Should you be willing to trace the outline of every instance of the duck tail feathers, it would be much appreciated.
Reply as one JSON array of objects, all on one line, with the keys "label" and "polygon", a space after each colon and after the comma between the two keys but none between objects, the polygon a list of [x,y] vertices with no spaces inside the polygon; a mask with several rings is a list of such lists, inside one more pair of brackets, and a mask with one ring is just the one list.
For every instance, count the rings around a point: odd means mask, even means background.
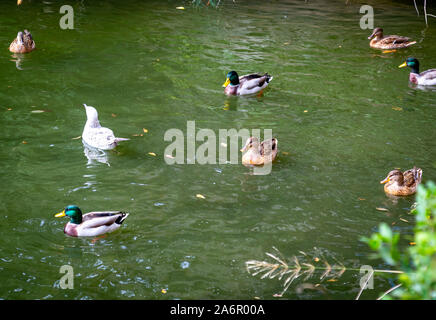
[{"label": "duck tail feathers", "polygon": [[128,217],[129,213],[123,213],[125,212],[121,213],[117,220],[114,222],[117,224],[122,224],[127,217]]},{"label": "duck tail feathers", "polygon": [[415,168],[415,178],[417,182],[418,180],[418,183],[420,183],[422,179],[422,169],[420,168],[416,168],[415,166],[414,170]]}]

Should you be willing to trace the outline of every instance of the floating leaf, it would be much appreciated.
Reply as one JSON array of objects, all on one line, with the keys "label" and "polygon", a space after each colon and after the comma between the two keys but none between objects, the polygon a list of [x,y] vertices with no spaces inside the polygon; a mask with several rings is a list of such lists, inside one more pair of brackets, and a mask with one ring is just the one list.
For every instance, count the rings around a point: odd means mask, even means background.
[{"label": "floating leaf", "polygon": [[143,128],[143,132],[146,133],[148,133],[148,130],[145,128]]},{"label": "floating leaf", "polygon": [[165,293],[166,295],[167,291],[166,289],[162,289],[161,291],[164,295]]},{"label": "floating leaf", "polygon": [[148,154],[152,156],[156,156],[157,155],[153,152],[149,152]]},{"label": "floating leaf", "polygon": [[411,242],[410,241],[409,245],[413,246],[417,244],[415,242]]},{"label": "floating leaf", "polygon": [[367,199],[363,198],[360,198],[359,196],[358,200],[362,201]]},{"label": "floating leaf", "polygon": [[390,211],[388,209],[381,207],[376,207],[376,210],[380,211],[384,211],[385,212]]},{"label": "floating leaf", "polygon": [[180,6],[175,8],[178,10],[182,10],[186,9],[182,6]]},{"label": "floating leaf", "polygon": [[7,108],[7,111],[12,111],[12,108]]},{"label": "floating leaf", "polygon": [[29,142],[25,141],[22,141],[22,144],[27,144]]},{"label": "floating leaf", "polygon": [[111,113],[112,117],[117,117],[117,115],[113,113],[112,114]]},{"label": "floating leaf", "polygon": [[399,219],[402,221],[408,223],[409,221],[405,219],[401,218]]},{"label": "floating leaf", "polygon": [[304,113],[307,113],[308,111],[309,110],[304,110]]},{"label": "floating leaf", "polygon": [[398,51],[394,49],[395,50],[385,50],[381,53],[392,53]]},{"label": "floating leaf", "polygon": [[77,140],[81,138],[81,136],[76,137],[72,138],[72,140]]},{"label": "floating leaf", "polygon": [[289,152],[287,152],[283,151],[282,154],[285,155],[289,155]]},{"label": "floating leaf", "polygon": [[31,113],[41,113],[48,112],[46,110],[32,110]]},{"label": "floating leaf", "polygon": [[401,111],[404,110],[400,107],[392,107],[392,109],[397,111]]},{"label": "floating leaf", "polygon": [[17,0],[17,5],[21,5],[22,1],[23,0]]},{"label": "floating leaf", "polygon": [[196,194],[196,196],[197,198],[206,199],[205,196],[204,196],[201,194]]}]

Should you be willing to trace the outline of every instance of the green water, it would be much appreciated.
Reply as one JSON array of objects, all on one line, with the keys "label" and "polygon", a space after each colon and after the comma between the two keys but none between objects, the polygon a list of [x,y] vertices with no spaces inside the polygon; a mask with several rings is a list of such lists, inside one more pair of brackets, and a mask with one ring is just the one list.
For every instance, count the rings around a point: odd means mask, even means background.
[{"label": "green water", "polygon": [[[365,264],[378,268],[389,268],[380,261],[370,259],[371,251],[359,239],[377,230],[378,223],[387,222],[406,237],[411,234],[414,218],[408,213],[415,197],[396,199],[387,198],[379,182],[394,168],[408,169],[416,165],[423,169],[423,181],[436,180],[436,92],[408,87],[408,70],[397,68],[409,54],[418,57],[424,70],[436,66],[436,22],[432,19],[428,28],[410,5],[379,1],[375,7],[376,25],[385,27],[385,32],[409,36],[419,41],[412,49],[384,54],[368,47],[369,30],[359,28],[359,3],[345,5],[343,1],[272,1],[222,1],[220,8],[192,8],[189,2],[173,1],[63,1],[75,8],[74,30],[59,29],[59,2],[26,1],[18,8],[13,0],[0,2],[0,140],[1,181],[0,222],[0,299],[254,299],[271,299],[282,290],[283,281],[261,279],[246,273],[245,261],[270,259],[264,254],[276,247],[285,258],[303,257],[299,250],[318,256],[320,251],[332,265],[336,259],[354,270]],[[195,121],[197,129],[272,129],[279,142],[279,156],[270,175],[257,176],[240,164],[166,165],[164,133],[173,127],[184,131],[190,120]],[[101,239],[73,238],[63,235],[65,220],[52,217],[70,203],[78,205],[84,211],[123,210],[131,213],[120,230]],[[335,281],[319,280],[322,270],[306,280],[298,278],[282,299],[354,299],[359,291],[359,271],[348,271]],[[97,107],[102,125],[112,128],[117,136],[132,138],[105,156],[107,164],[87,159],[80,138],[86,118],[82,103]],[[226,97],[221,86],[228,71],[270,73],[275,77],[262,97]],[[27,28],[32,32],[38,50],[18,58],[6,50],[18,31]],[[59,289],[60,266],[72,265],[75,273],[74,290]],[[376,276],[374,289],[363,292],[362,299],[375,299],[395,283]],[[296,290],[303,283],[319,284],[320,290]],[[388,208],[389,212],[377,211],[376,207]],[[187,10],[174,9],[183,4]]]}]

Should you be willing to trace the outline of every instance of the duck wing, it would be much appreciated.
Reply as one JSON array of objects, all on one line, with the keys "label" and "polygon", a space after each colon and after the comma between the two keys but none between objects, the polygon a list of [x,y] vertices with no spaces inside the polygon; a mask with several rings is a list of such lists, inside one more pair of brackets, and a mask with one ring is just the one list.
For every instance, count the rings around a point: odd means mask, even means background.
[{"label": "duck wing", "polygon": [[401,36],[393,35],[389,35],[391,36],[387,36],[380,40],[379,43],[388,45],[389,44],[402,44],[410,42],[411,40],[410,38]]},{"label": "duck wing", "polygon": [[124,212],[118,211],[106,211],[102,212],[91,212],[83,215],[82,226],[84,228],[95,228],[103,226],[109,226],[115,224],[119,225],[127,218],[128,214]]},{"label": "duck wing", "polygon": [[247,90],[249,90],[253,89],[257,87],[263,87],[264,85],[269,83],[272,78],[268,73],[266,73],[262,75],[253,73],[253,74],[244,75],[239,78],[240,84],[240,86]]},{"label": "duck wing", "polygon": [[30,32],[28,30],[24,30],[23,36],[23,40],[24,44],[28,49],[32,49],[32,51],[35,47],[35,43]]},{"label": "duck wing", "polygon": [[422,78],[426,80],[431,80],[436,79],[436,69],[430,69],[425,71],[424,71],[419,74],[420,78]]},{"label": "duck wing", "polygon": [[84,133],[83,131],[82,137],[88,145],[92,147],[104,150],[110,148],[115,147],[114,143],[116,142],[116,138],[112,130],[108,128],[102,127],[97,128],[85,128]]},{"label": "duck wing", "polygon": [[271,156],[274,158],[277,153],[278,141],[278,140],[274,138],[272,139],[263,141],[260,145],[260,154],[265,157],[267,157]]},{"label": "duck wing", "polygon": [[404,180],[403,184],[408,187],[410,187],[416,184],[416,185],[420,183],[422,179],[422,169],[418,168],[415,167],[411,169],[404,172],[403,174]]}]

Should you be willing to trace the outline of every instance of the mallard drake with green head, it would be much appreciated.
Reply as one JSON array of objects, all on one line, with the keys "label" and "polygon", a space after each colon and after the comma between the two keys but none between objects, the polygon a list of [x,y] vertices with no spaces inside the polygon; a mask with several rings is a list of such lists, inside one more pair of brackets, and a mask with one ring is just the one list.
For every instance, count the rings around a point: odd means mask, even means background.
[{"label": "mallard drake with green head", "polygon": [[128,216],[130,214],[118,211],[90,212],[82,215],[80,208],[74,205],[69,205],[61,212],[55,215],[55,217],[63,217],[68,216],[71,220],[64,226],[64,233],[70,236],[77,237],[97,236],[117,230]]},{"label": "mallard drake with green head", "polygon": [[18,32],[17,36],[10,45],[9,48],[10,52],[17,53],[26,53],[30,52],[34,50],[36,46],[31,34],[28,30],[24,30],[24,34],[22,31]]},{"label": "mallard drake with green head", "polygon": [[419,62],[416,58],[412,57],[409,57],[404,63],[399,66],[399,68],[405,67],[407,66],[411,68],[411,71],[409,75],[409,81],[416,84],[421,85],[436,85],[436,69],[430,69],[419,73]]},{"label": "mallard drake with green head", "polygon": [[278,140],[275,138],[263,141],[262,143],[259,143],[259,139],[256,137],[251,137],[247,139],[245,146],[239,151],[245,152],[242,157],[242,163],[245,165],[262,165],[273,162],[277,156],[278,150]]},{"label": "mallard drake with green head", "polygon": [[384,180],[380,181],[381,184],[385,184],[384,187],[384,191],[389,194],[397,196],[405,196],[414,194],[417,190],[417,186],[421,183],[422,177],[422,169],[415,167],[413,168],[404,172],[404,173],[399,170],[392,170]]},{"label": "mallard drake with green head", "polygon": [[223,85],[225,88],[224,92],[228,95],[245,95],[254,94],[259,92],[263,90],[269,83],[272,79],[274,78],[267,73],[262,75],[254,73],[246,75],[239,77],[236,71],[232,71],[227,74],[225,83]]},{"label": "mallard drake with green head", "polygon": [[375,28],[372,34],[367,38],[372,41],[370,41],[370,47],[378,49],[388,50],[405,48],[410,46],[416,43],[416,41],[411,41],[411,39],[407,37],[399,36],[395,35],[383,36],[383,28]]}]

